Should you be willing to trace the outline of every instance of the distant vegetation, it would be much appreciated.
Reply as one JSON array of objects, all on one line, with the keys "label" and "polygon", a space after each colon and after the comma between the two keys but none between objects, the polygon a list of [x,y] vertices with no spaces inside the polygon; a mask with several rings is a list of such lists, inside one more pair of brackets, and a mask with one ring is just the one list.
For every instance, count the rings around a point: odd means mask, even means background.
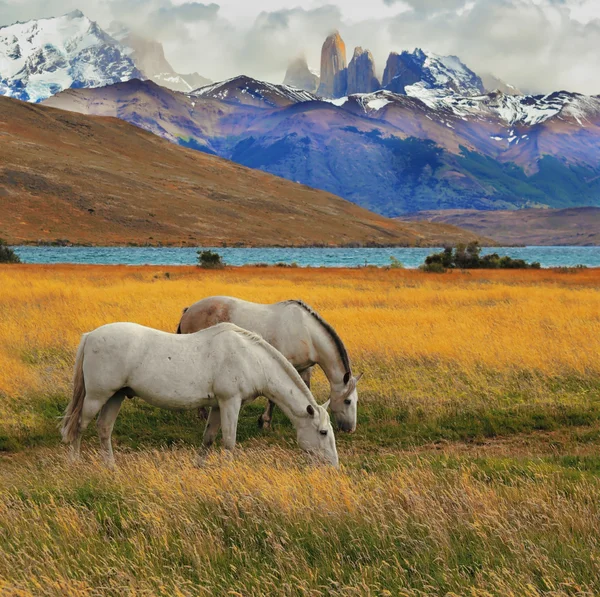
[{"label": "distant vegetation", "polygon": [[21,263],[20,259],[11,247],[7,246],[4,240],[0,238],[0,263]]},{"label": "distant vegetation", "polygon": [[444,251],[430,255],[426,258],[424,264],[420,267],[424,271],[438,273],[442,273],[449,269],[540,269],[540,262],[527,263],[524,259],[514,259],[508,256],[500,256],[496,253],[480,256],[481,248],[477,242],[473,241],[467,245],[461,244],[457,245],[454,249],[450,247],[445,248]]},{"label": "distant vegetation", "polygon": [[209,250],[198,250],[198,260],[199,266],[205,269],[220,269],[224,267],[224,263],[220,254]]}]

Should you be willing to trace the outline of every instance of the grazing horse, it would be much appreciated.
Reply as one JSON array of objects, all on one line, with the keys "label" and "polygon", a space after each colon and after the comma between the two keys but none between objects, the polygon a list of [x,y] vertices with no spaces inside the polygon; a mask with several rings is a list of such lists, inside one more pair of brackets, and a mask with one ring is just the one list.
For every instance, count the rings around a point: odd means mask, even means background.
[{"label": "grazing horse", "polygon": [[[286,357],[299,373],[309,389],[312,367],[317,364],[322,368],[330,384],[329,404],[339,429],[349,432],[355,431],[357,415],[357,383],[362,375],[352,376],[349,358],[344,344],[333,328],[317,312],[300,300],[289,300],[273,304],[259,304],[231,297],[218,296],[202,299],[184,310],[176,333],[190,334],[222,322],[230,322],[260,335]],[[259,425],[266,427],[270,426],[274,404],[271,400],[259,421]]]},{"label": "grazing horse", "polygon": [[82,434],[92,419],[99,413],[97,425],[103,451],[108,464],[115,465],[110,436],[124,397],[138,396],[154,406],[170,409],[196,409],[203,406],[212,407],[203,438],[204,447],[212,445],[221,426],[224,448],[234,450],[239,412],[242,404],[262,394],[274,401],[290,419],[296,430],[299,447],[337,467],[338,459],[334,435],[326,409],[318,405],[297,372],[279,352],[257,335],[229,323],[225,323],[197,333],[183,336],[160,331],[132,323],[112,323],[83,335],[76,356],[73,397],[65,412],[61,430],[63,441],[71,444],[74,458],[79,457]]}]

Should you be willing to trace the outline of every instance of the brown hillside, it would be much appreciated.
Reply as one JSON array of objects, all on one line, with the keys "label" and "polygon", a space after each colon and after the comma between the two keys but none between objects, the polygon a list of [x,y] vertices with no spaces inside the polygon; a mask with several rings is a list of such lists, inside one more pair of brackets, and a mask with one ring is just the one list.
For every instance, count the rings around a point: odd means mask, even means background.
[{"label": "brown hillside", "polygon": [[476,236],[451,226],[427,223],[416,227],[401,224],[371,213],[333,195],[297,184],[209,155],[180,147],[118,119],[87,116],[0,97],[0,236],[13,243],[67,239],[72,242],[109,245],[130,243],[212,245],[240,243],[248,245],[286,245],[362,243],[401,244],[436,244],[443,240],[451,242]]},{"label": "brown hillside", "polygon": [[600,245],[600,207],[578,207],[563,209],[529,209],[505,211],[451,210],[425,211],[403,216],[402,220],[412,220],[416,223],[427,221],[450,224],[464,228],[493,239],[501,245]]}]

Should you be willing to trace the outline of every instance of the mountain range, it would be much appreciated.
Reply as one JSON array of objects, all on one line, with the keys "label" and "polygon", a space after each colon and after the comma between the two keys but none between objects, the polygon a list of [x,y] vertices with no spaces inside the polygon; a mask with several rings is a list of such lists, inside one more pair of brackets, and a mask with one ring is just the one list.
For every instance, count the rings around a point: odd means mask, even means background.
[{"label": "mountain range", "polygon": [[216,155],[339,195],[373,211],[390,216],[427,209],[511,209],[529,207],[563,207],[600,204],[600,98],[562,92],[544,96],[512,96],[497,92],[478,96],[438,95],[422,87],[415,96],[382,91],[323,101],[306,91],[257,81],[247,77],[240,77],[185,94],[175,93],[148,82],[132,81],[97,89],[69,89],[44,102],[52,106],[88,114],[117,116],[177,143]]},{"label": "mountain range", "polygon": [[[361,206],[391,217],[423,210],[456,209],[511,209],[600,205],[600,97],[560,91],[545,95],[526,95],[490,75],[479,76],[454,56],[440,56],[421,49],[390,54],[380,80],[371,54],[367,49],[356,48],[348,65],[344,41],[337,32],[328,37],[322,48],[320,77],[311,72],[303,57],[295,60],[286,74],[286,85],[278,85],[241,76],[182,93],[164,89],[164,79],[175,78],[159,43],[138,40],[132,33],[115,30],[110,37],[78,12],[63,17],[0,28],[0,93],[82,113],[118,117],[176,143],[339,195]],[[42,30],[55,41],[34,49],[43,40],[20,43]],[[84,61],[91,77],[78,76]]]}]

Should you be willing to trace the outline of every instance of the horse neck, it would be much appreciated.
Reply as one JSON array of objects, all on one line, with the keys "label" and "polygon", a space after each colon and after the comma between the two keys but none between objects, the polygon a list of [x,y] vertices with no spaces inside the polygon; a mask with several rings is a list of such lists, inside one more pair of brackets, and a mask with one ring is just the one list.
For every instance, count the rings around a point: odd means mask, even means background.
[{"label": "horse neck", "polygon": [[264,372],[264,383],[260,393],[277,405],[288,417],[297,429],[307,417],[306,410],[308,405],[316,406],[316,402],[292,366],[288,364],[284,357],[278,358],[272,354],[270,350],[264,349],[264,359],[261,364]]},{"label": "horse neck", "polygon": [[345,385],[343,380],[347,371],[335,341],[330,334],[315,318],[311,316],[309,327],[312,343],[316,351],[316,357],[315,362],[321,367],[329,382],[332,390],[339,391],[343,390]]}]

